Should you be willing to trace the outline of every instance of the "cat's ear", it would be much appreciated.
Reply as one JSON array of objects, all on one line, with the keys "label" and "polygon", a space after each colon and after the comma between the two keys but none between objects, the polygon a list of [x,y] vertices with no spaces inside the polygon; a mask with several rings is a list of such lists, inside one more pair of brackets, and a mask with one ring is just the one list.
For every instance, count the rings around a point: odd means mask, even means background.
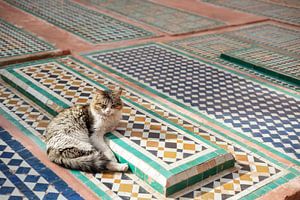
[{"label": "cat's ear", "polygon": [[96,98],[103,97],[105,92],[101,90],[96,90],[93,94],[94,98]]},{"label": "cat's ear", "polygon": [[113,92],[117,98],[121,96],[122,94],[123,89],[121,87],[120,89],[113,91]]}]

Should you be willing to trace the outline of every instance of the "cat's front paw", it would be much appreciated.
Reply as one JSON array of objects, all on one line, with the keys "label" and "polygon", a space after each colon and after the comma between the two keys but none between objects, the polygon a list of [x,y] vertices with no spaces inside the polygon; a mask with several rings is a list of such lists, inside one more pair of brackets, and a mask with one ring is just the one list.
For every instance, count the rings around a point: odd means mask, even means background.
[{"label": "cat's front paw", "polygon": [[120,171],[124,172],[128,171],[128,167],[129,168],[127,163],[122,163],[124,164],[120,164]]}]

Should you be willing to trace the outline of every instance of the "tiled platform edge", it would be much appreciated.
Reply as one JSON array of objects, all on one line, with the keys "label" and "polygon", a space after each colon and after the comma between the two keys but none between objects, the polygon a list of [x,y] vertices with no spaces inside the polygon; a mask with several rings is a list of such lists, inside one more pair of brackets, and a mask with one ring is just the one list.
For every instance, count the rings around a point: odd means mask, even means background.
[{"label": "tiled platform edge", "polygon": [[84,55],[96,64],[146,89],[151,92],[180,106],[230,131],[259,145],[296,164],[299,164],[300,148],[297,137],[299,132],[300,108],[299,96],[282,90],[270,87],[262,82],[257,81],[236,72],[217,65],[210,64],[166,46],[159,44],[151,43],[147,44],[134,46],[106,51],[92,53]]},{"label": "tiled platform edge", "polygon": [[1,40],[0,51],[0,61],[7,58],[25,55],[32,54],[54,50],[55,50],[55,47],[43,40],[7,22],[2,19],[0,19],[0,36]]},{"label": "tiled platform edge", "polygon": [[295,84],[300,87],[300,58],[295,57],[287,56],[283,54],[266,49],[259,47],[252,46],[251,48],[225,52],[220,55],[221,58],[239,65],[269,74],[273,77],[286,80]]},{"label": "tiled platform edge", "polygon": [[74,199],[79,200],[83,198],[75,192],[61,179],[53,171],[49,169],[21,144],[17,140],[17,138],[12,137],[9,132],[0,127],[0,198],[3,199]]},{"label": "tiled platform edge", "polygon": [[[286,166],[258,151],[224,134],[188,117],[165,105],[155,99],[143,94],[126,85],[126,91],[123,96],[145,107],[160,116],[204,138],[214,144],[232,153],[237,161],[234,168],[228,171],[226,170],[214,176],[204,180],[194,186],[172,196],[179,199],[192,199],[196,198],[221,199],[233,198],[238,199],[254,199],[287,182],[299,176],[299,172],[293,168]],[[1,84],[0,104],[3,115],[13,123],[29,137],[37,137],[42,138],[42,134],[51,116],[51,111],[47,108],[42,109],[44,104],[40,104],[40,108],[26,102],[24,97]],[[93,175],[84,175],[81,173],[74,174],[88,185],[100,197],[104,199],[134,199],[138,198],[153,199],[157,198],[162,200],[162,197],[155,194],[152,190],[141,183],[133,174],[111,173],[101,173]],[[50,69],[57,66],[57,71],[53,75],[54,78],[63,71],[58,70],[60,68],[69,73],[78,72],[84,77],[87,78],[93,83],[100,84],[113,89],[118,85],[123,84],[116,79],[105,74],[98,70],[93,69],[72,58],[66,57],[66,58],[28,63],[27,65],[32,65],[41,66],[51,63]],[[67,91],[74,103],[84,103],[89,100],[85,95],[74,97],[75,88],[69,88]],[[54,110],[61,108],[49,100],[45,99],[46,104]],[[55,85],[58,95],[61,86]],[[24,94],[35,90],[29,88]],[[37,144],[42,144],[41,140],[35,140]],[[40,81],[37,79],[38,82],[43,81],[41,76]],[[70,83],[80,84],[75,81]],[[91,92],[87,87],[86,92]],[[54,81],[50,79],[48,84]],[[60,85],[66,84],[61,81]],[[19,88],[21,92],[24,89]],[[23,85],[30,84],[29,82]]]},{"label": "tiled platform edge", "polygon": [[288,6],[285,6],[261,0],[204,0],[202,1],[206,2],[220,6],[226,7],[252,13],[263,16],[265,16],[278,20],[297,25],[300,25],[300,17],[298,13],[300,12],[300,8]]},{"label": "tiled platform edge", "polygon": [[295,30],[284,27],[271,23],[261,23],[258,24],[247,26],[238,30],[223,33],[198,36],[191,37],[170,42],[167,42],[167,44],[178,49],[191,53],[200,58],[208,59],[212,62],[234,68],[257,76],[272,82],[278,84],[296,91],[300,91],[300,88],[294,84],[283,80],[274,78],[268,74],[250,69],[224,60],[220,58],[220,54],[229,51],[233,51],[248,48],[254,45],[264,48],[272,49],[288,55],[289,56],[299,56],[299,52],[300,32]]},{"label": "tiled platform edge", "polygon": [[114,0],[105,1],[101,0],[95,0],[91,1],[88,1],[88,3],[101,9],[106,9],[117,13],[135,20],[139,22],[144,23],[148,25],[153,26],[161,30],[161,31],[173,34],[179,34],[214,28],[224,25],[221,21],[219,21],[206,17],[181,10],[154,3],[149,1],[129,0],[124,1]]},{"label": "tiled platform edge", "polygon": [[[150,32],[124,22],[120,21],[109,16],[84,7],[78,4],[68,0],[51,0],[53,1],[44,0],[40,1],[36,0],[26,0],[22,1],[12,0],[4,0],[8,3],[25,11],[45,20],[50,23],[55,25],[69,32],[74,34],[87,41],[93,43],[101,43],[110,42],[140,38],[143,38],[153,36],[153,33]],[[32,5],[35,5],[34,9],[32,9]]]},{"label": "tiled platform edge", "polygon": [[[108,134],[109,142],[111,147],[121,162],[129,163],[132,171],[159,192],[167,196],[185,188],[191,186],[207,177],[215,174],[234,166],[234,159],[232,155],[221,148],[205,140],[201,137],[182,128],[164,118],[159,116],[146,108],[124,97],[123,100],[125,104],[123,111],[123,118],[121,126],[115,131]],[[42,65],[32,65],[5,69],[1,74],[8,79],[21,87],[43,103],[52,100],[54,104],[64,107],[69,107],[75,100],[82,98],[86,100],[92,97],[92,93],[97,89],[105,89],[105,86],[98,84],[94,84],[80,75],[68,70],[66,67],[58,67],[50,62]]]}]

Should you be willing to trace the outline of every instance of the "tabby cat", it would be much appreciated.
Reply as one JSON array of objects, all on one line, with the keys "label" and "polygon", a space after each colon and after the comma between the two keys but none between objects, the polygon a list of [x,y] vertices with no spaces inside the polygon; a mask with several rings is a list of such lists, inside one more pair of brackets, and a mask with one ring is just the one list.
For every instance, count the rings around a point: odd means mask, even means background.
[{"label": "tabby cat", "polygon": [[121,118],[121,112],[123,105],[121,98],[120,98],[122,90],[114,91],[106,90],[108,91],[98,91],[94,96],[90,104],[86,105],[76,105],[61,112],[49,123],[45,133],[47,148],[47,155],[51,161],[67,168],[76,169],[88,172],[100,172],[107,169],[113,171],[127,171],[129,165],[118,163],[113,153],[105,141],[104,138],[105,133],[109,132],[115,129]]}]

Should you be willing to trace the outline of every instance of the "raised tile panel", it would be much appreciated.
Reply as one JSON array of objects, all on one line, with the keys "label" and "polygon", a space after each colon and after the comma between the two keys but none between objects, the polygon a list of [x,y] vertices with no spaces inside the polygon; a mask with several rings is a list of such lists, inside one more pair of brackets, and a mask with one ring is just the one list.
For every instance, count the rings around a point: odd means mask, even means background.
[{"label": "raised tile panel", "polygon": [[213,28],[223,25],[223,23],[219,21],[195,14],[186,12],[182,10],[177,9],[154,3],[149,1],[129,0],[124,1],[114,0],[107,1],[99,0],[93,0],[88,2],[101,9],[107,9],[109,10],[125,16],[146,24],[156,27],[165,32],[176,34],[184,33]]},{"label": "raised tile panel", "polygon": [[11,24],[10,24],[2,19],[0,19],[0,36],[1,40],[0,45],[0,59],[11,57],[24,55],[37,53],[41,52],[50,51],[55,49],[56,48],[41,39]]},{"label": "raised tile panel", "polygon": [[[112,42],[116,41],[133,39],[138,38],[142,38],[152,36],[153,34],[147,31],[137,27],[124,22],[120,21],[109,16],[93,10],[84,7],[78,4],[68,0],[62,0],[64,1],[56,0],[49,1],[47,0],[26,0],[22,1],[14,0],[4,0],[8,3],[45,20],[48,22],[68,31],[92,43],[99,43]],[[34,9],[32,9],[32,5],[34,5]]]},{"label": "raised tile panel", "polygon": [[277,4],[273,4],[273,3],[260,0],[204,0],[204,2],[206,2],[220,6],[231,8],[239,10],[246,12],[253,13],[259,15],[268,17],[293,24],[298,25],[300,24],[300,18],[299,14],[300,8],[294,7],[292,7],[288,5],[286,6]]}]

